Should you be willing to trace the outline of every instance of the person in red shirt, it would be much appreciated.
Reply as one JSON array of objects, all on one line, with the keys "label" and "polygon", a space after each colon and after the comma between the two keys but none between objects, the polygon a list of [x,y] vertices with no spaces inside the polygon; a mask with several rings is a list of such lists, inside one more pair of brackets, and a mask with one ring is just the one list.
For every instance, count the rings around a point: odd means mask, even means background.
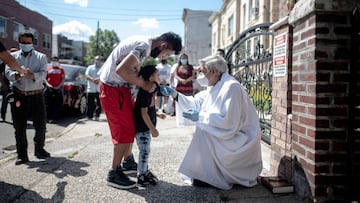
[{"label": "person in red shirt", "polygon": [[59,117],[60,111],[62,107],[63,103],[63,85],[65,81],[65,74],[64,69],[60,66],[58,57],[53,57],[52,60],[52,66],[47,67],[46,74],[46,81],[45,79],[46,86],[45,91],[45,95],[47,114],[47,119],[49,123],[56,123],[56,121]]}]

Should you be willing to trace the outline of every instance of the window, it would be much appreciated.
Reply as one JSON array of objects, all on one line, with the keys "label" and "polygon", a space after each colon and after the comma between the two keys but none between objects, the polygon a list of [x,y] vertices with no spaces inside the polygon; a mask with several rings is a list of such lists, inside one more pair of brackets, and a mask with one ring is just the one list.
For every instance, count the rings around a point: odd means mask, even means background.
[{"label": "window", "polygon": [[251,9],[252,11],[253,1],[251,0],[249,1],[248,10],[248,21],[250,21],[252,12]]},{"label": "window", "polygon": [[246,26],[246,3],[245,5],[244,3],[242,12],[243,14],[243,19],[242,17],[243,21],[243,30]]},{"label": "window", "polygon": [[6,36],[6,19],[0,17],[0,36],[1,38],[5,38]]},{"label": "window", "polygon": [[213,46],[216,46],[216,40],[217,42],[216,37],[216,32],[214,32],[212,38],[212,42]]},{"label": "window", "polygon": [[24,31],[24,25],[19,23],[14,22],[13,25],[13,39],[14,41],[18,41],[19,35],[20,33]]},{"label": "window", "polygon": [[38,34],[37,30],[33,28],[29,28],[30,32],[33,33],[34,37],[33,43],[36,47],[38,44]]},{"label": "window", "polygon": [[234,28],[234,18],[232,14],[231,16],[228,20],[228,36],[231,36],[233,34]]},{"label": "window", "polygon": [[48,49],[50,49],[51,39],[51,38],[50,34],[44,33],[43,36],[43,41],[42,45],[43,43],[43,48]]}]

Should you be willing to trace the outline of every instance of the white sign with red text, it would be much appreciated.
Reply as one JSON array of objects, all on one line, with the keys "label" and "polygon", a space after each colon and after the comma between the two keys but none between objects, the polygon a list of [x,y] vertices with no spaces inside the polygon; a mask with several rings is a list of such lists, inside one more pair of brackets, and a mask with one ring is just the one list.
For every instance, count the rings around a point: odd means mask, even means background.
[{"label": "white sign with red text", "polygon": [[273,77],[277,77],[284,76],[287,74],[287,59],[288,33],[283,33],[274,37],[274,41],[273,60]]}]

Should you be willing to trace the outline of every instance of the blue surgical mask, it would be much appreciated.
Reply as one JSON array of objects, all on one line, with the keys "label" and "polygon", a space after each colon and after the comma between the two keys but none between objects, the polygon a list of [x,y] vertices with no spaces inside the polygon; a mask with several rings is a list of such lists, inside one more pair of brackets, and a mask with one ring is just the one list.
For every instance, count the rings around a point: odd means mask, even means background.
[{"label": "blue surgical mask", "polygon": [[185,65],[186,63],[187,65],[188,60],[186,59],[180,59],[181,64]]},{"label": "blue surgical mask", "polygon": [[95,66],[96,68],[100,68],[103,64],[103,62],[98,60],[95,60]]},{"label": "blue surgical mask", "polygon": [[19,43],[19,45],[20,49],[24,52],[30,52],[33,48],[33,44],[25,44]]}]

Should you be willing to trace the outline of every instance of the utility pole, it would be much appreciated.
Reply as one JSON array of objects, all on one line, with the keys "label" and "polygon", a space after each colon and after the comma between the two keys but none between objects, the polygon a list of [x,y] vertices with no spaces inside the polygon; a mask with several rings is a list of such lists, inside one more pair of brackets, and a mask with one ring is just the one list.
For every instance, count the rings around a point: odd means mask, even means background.
[{"label": "utility pole", "polygon": [[98,19],[97,24],[96,39],[96,55],[99,55],[99,21]]}]

